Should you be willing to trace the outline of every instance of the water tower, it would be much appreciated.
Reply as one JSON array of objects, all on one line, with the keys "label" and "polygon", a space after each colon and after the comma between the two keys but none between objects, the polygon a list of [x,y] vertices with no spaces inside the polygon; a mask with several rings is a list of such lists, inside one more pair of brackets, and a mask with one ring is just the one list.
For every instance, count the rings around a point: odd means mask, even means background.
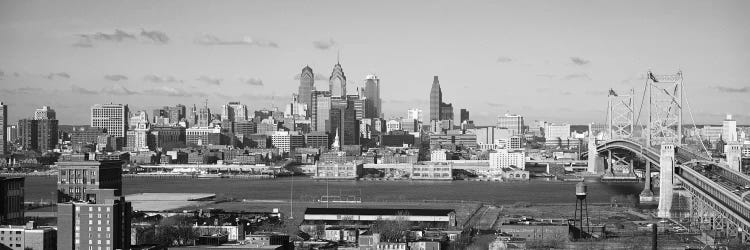
[{"label": "water tower", "polygon": [[574,235],[573,233],[574,239],[586,238],[590,236],[589,229],[590,229],[586,198],[587,194],[587,185],[582,181],[576,185],[576,206],[573,219]]}]

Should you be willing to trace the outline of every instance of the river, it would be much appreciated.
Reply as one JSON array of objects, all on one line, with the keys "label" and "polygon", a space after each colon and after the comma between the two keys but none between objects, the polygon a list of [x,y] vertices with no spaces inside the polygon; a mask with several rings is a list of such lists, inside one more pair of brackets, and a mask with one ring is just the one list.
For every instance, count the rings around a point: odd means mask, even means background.
[{"label": "river", "polygon": [[[536,180],[528,182],[510,182],[440,181],[435,182],[415,181],[321,181],[303,177],[268,179],[263,180],[253,179],[204,179],[182,178],[161,179],[136,177],[123,179],[123,194],[130,194],[148,192],[175,193],[216,193],[219,198],[228,197],[239,199],[260,200],[288,200],[293,182],[295,200],[314,200],[325,194],[327,189],[330,195],[344,194],[361,196],[363,201],[432,200],[453,200],[476,201],[510,204],[517,202],[542,203],[575,203],[575,182],[563,182]],[[636,195],[640,193],[643,184],[635,183],[613,183],[587,182],[589,194],[588,203],[607,203],[613,195]],[[53,201],[57,182],[54,177],[36,177],[26,177],[25,186],[25,201]]]}]

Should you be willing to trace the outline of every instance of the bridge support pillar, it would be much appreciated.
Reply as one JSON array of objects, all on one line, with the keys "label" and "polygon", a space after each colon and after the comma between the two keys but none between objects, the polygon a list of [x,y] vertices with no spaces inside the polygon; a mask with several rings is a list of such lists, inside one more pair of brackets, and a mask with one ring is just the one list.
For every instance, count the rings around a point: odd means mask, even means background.
[{"label": "bridge support pillar", "polygon": [[735,142],[724,145],[724,151],[726,155],[726,161],[730,169],[740,172],[742,171],[741,167],[742,161],[741,157],[742,153],[742,145]]},{"label": "bridge support pillar", "polygon": [[661,144],[660,161],[660,189],[659,202],[657,216],[660,218],[671,218],[671,210],[673,198],[673,185],[675,161],[675,146],[670,144]]},{"label": "bridge support pillar", "polygon": [[646,163],[645,172],[643,177],[645,181],[644,184],[644,188],[639,197],[641,202],[653,202],[654,200],[654,195],[651,182],[651,163],[647,161]]}]

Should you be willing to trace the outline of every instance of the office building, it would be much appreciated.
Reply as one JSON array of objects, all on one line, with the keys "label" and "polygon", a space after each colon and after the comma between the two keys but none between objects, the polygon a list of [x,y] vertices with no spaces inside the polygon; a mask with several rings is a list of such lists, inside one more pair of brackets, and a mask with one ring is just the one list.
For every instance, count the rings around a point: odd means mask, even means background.
[{"label": "office building", "polygon": [[434,76],[433,83],[430,92],[430,121],[438,120],[442,120],[441,114],[442,94],[438,78],[438,76]]},{"label": "office building", "polygon": [[42,106],[42,108],[36,109],[34,115],[34,120],[56,120],[56,114],[55,110],[48,106]]},{"label": "office building", "polygon": [[178,105],[168,107],[169,123],[170,125],[174,125],[179,123],[181,120],[186,119],[186,106],[185,106],[181,104],[176,104]]},{"label": "office building", "polygon": [[494,171],[500,171],[505,168],[509,168],[514,167],[522,170],[525,169],[525,155],[523,151],[510,151],[506,149],[499,149],[495,152],[491,152],[489,155],[490,168]]},{"label": "office building", "polygon": [[547,123],[545,129],[545,138],[547,141],[554,140],[567,140],[570,136],[571,132],[570,128],[570,124],[565,123],[559,124],[551,123]]},{"label": "office building", "polygon": [[8,108],[6,104],[0,102],[0,129],[3,129],[0,132],[0,138],[3,142],[0,142],[0,156],[8,153],[12,150],[9,150],[9,145],[13,145],[9,139],[10,126],[8,123]]},{"label": "office building", "polygon": [[[285,118],[299,118],[303,119],[308,116],[308,104],[304,103],[302,103],[299,95],[295,94],[292,95],[292,100],[290,103],[286,104],[284,115]],[[312,97],[309,98],[312,99]]]},{"label": "office building", "polygon": [[440,110],[440,116],[441,120],[454,120],[454,115],[453,108],[452,104],[448,103],[441,103]]},{"label": "office building", "polygon": [[221,120],[228,120],[233,122],[244,121],[248,119],[247,106],[238,102],[230,102],[227,104],[222,106]]},{"label": "office building", "polygon": [[298,148],[304,147],[304,140],[305,142],[304,136],[295,131],[276,131],[271,137],[271,142],[274,147],[279,149],[281,153],[288,153],[292,150]]},{"label": "office building", "polygon": [[192,127],[185,130],[186,136],[186,143],[189,145],[221,145],[221,127]]},{"label": "office building", "polygon": [[460,109],[460,123],[462,123],[462,125],[465,121],[469,121],[470,119],[469,115],[469,111],[466,109]]},{"label": "office building", "polygon": [[365,118],[368,111],[367,104],[368,99],[364,99],[359,97],[360,96],[349,97],[349,101],[353,107],[352,107],[355,113],[355,116],[356,120],[361,120]]},{"label": "office building", "polygon": [[257,128],[255,122],[251,120],[247,120],[249,121],[240,121],[235,123],[234,126],[234,133],[238,135],[242,135],[247,136],[257,133]]},{"label": "office building", "polygon": [[197,111],[197,121],[196,125],[199,127],[209,127],[212,120],[211,112],[206,103],[204,106]]},{"label": "office building", "polygon": [[367,75],[365,79],[364,92],[366,111],[367,111],[365,117],[368,118],[380,118],[382,115],[382,101],[380,95],[380,79],[375,75]]},{"label": "office building", "polygon": [[85,127],[76,128],[70,132],[70,143],[72,148],[74,152],[83,152],[84,148],[96,145],[98,141],[98,137],[102,135],[106,135],[105,128]]},{"label": "office building", "polygon": [[357,112],[354,108],[354,105],[350,102],[347,108],[343,110],[342,114],[341,135],[341,145],[359,145],[359,121],[356,117]]},{"label": "office building", "polygon": [[[315,90],[314,83],[315,77],[313,71],[309,66],[305,66],[302,70],[302,72],[300,75],[300,83],[298,91],[299,98],[299,102],[306,105],[308,108],[313,106],[312,98],[313,100],[313,93]],[[307,113],[303,116],[310,116],[312,113]],[[307,112],[312,112],[312,110],[308,109]]]},{"label": "office building", "polygon": [[407,110],[407,115],[406,117],[407,119],[416,120],[420,123],[424,122],[423,121],[423,111],[420,109],[415,108]]},{"label": "office building", "polygon": [[150,132],[153,142],[153,147],[157,149],[170,149],[174,147],[178,147],[184,145],[186,142],[186,128],[179,126],[152,126]]},{"label": "office building", "polygon": [[305,137],[305,146],[309,148],[313,148],[326,149],[330,146],[328,134],[326,132],[314,131],[304,135]]},{"label": "office building", "polygon": [[37,227],[34,221],[30,221],[21,226],[8,225],[0,226],[0,249],[19,250],[33,249],[34,250],[52,250],[57,249],[56,242],[57,230],[51,227]]},{"label": "office building", "polygon": [[524,120],[522,116],[514,114],[509,114],[507,113],[501,116],[498,116],[497,121],[497,128],[506,128],[510,130],[514,135],[521,135],[525,132],[524,129]]},{"label": "office building", "polygon": [[115,137],[124,138],[128,127],[128,115],[129,111],[127,105],[115,104],[97,104],[91,107],[91,127],[105,128],[107,133]]},{"label": "office building", "polygon": [[316,179],[349,179],[351,180],[359,178],[363,172],[363,165],[355,162],[341,163],[343,162],[318,162],[315,166],[315,171],[312,177]]},{"label": "office building", "polygon": [[311,123],[313,126],[312,131],[326,132],[330,131],[330,120],[331,100],[331,96],[330,92],[326,91],[313,91],[312,98],[313,106],[311,110],[312,114],[311,119]]},{"label": "office building", "polygon": [[731,114],[727,114],[726,118],[727,119],[723,120],[722,127],[722,139],[726,142],[738,142],[737,124],[736,120],[734,120]]},{"label": "office building", "polygon": [[346,86],[346,77],[344,73],[340,63],[338,62],[334,66],[333,70],[329,79],[329,91],[333,97],[346,97],[347,93]]},{"label": "office building", "polygon": [[121,195],[122,183],[122,162],[119,160],[103,160],[99,161],[61,161],[57,163],[58,169],[58,178],[57,182],[58,188],[58,202],[77,201],[83,201],[86,190],[91,189],[115,189],[115,195]]},{"label": "office building", "polygon": [[25,177],[0,177],[0,224],[15,224],[22,223],[24,216],[24,205],[25,191],[24,187]]},{"label": "office building", "polygon": [[93,249],[109,250],[122,249],[129,249],[131,238],[130,223],[130,216],[133,206],[122,197],[114,193],[119,190],[107,189],[91,189],[86,191],[85,202],[74,202],[58,203],[57,208],[57,222],[58,226],[57,245],[59,249],[76,249],[80,250]]},{"label": "office building", "polygon": [[419,130],[419,124],[417,120],[410,119],[406,118],[403,118],[399,120],[400,124],[400,129],[407,132],[418,132]]}]

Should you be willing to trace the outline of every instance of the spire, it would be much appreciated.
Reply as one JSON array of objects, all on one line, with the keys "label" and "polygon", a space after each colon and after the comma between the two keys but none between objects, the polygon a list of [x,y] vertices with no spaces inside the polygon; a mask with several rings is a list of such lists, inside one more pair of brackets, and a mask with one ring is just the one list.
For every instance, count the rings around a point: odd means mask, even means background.
[{"label": "spire", "polygon": [[334,141],[331,146],[332,150],[337,151],[341,150],[340,149],[339,138],[339,130],[337,127],[336,134],[334,140]]},{"label": "spire", "polygon": [[337,50],[337,64],[340,64],[340,50]]}]

